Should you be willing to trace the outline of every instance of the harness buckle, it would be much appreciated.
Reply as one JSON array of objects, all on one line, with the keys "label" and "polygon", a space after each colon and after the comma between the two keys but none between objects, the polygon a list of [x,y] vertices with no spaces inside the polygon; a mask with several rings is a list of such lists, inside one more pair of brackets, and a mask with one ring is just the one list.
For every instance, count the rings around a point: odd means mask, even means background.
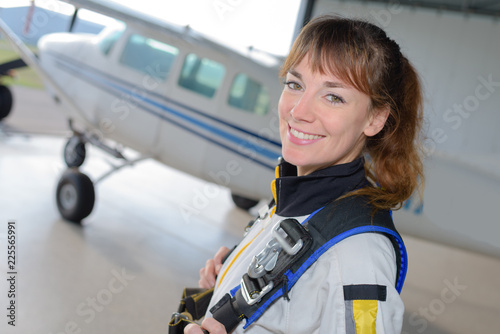
[{"label": "harness buckle", "polygon": [[259,291],[255,290],[249,291],[249,288],[245,282],[245,278],[242,278],[241,283],[241,293],[245,301],[248,305],[252,305],[260,301],[261,298],[270,291],[272,290],[273,286],[274,286],[273,281],[271,281],[263,288]]},{"label": "harness buckle", "polygon": [[[291,256],[297,254],[303,246],[303,241],[301,238],[303,234],[300,229],[301,225],[296,219],[283,219],[275,225],[272,231],[273,238],[269,241],[264,249],[260,253],[253,257],[247,272],[250,277],[256,279],[261,277],[275,268],[280,253],[283,249]],[[289,237],[291,243],[284,238]]]},{"label": "harness buckle", "polygon": [[267,271],[273,270],[276,264],[277,260],[282,248],[278,241],[273,238],[267,243],[266,247],[257,255],[253,257],[251,262],[248,268],[248,275],[253,278],[259,278],[263,276]]},{"label": "harness buckle", "polygon": [[184,314],[178,312],[174,312],[172,316],[174,320],[174,323],[176,323],[180,321],[181,320],[190,320],[188,316]]},{"label": "harness buckle", "polygon": [[293,230],[297,224],[300,225],[297,220],[288,218],[282,220],[277,223],[273,229],[272,233],[273,237],[277,240],[282,249],[286,251],[289,255],[293,256],[299,252],[303,245],[303,240],[299,238],[295,241],[295,244],[291,245],[280,232],[281,229],[286,236],[291,236],[290,233]]}]

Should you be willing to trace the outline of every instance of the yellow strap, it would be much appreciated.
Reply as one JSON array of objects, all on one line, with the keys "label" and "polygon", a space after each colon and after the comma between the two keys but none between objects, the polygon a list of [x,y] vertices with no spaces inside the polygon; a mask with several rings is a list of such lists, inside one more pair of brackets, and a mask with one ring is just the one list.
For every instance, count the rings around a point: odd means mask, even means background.
[{"label": "yellow strap", "polygon": [[353,300],[353,313],[356,329],[356,334],[376,334],[376,319],[378,304],[378,300]]}]

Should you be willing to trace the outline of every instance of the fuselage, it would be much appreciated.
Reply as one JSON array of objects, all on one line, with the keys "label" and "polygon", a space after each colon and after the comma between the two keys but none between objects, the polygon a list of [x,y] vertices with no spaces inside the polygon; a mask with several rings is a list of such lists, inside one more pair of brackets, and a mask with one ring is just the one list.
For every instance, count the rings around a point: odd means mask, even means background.
[{"label": "fuselage", "polygon": [[39,43],[41,65],[76,103],[84,113],[69,116],[91,126],[98,135],[123,144],[173,167],[203,179],[229,187],[234,193],[255,199],[268,198],[270,181],[281,150],[276,109],[281,87],[278,78],[278,62],[274,60],[267,64],[253,60],[234,51],[206,40],[187,30],[158,31],[134,30],[123,25],[105,30],[98,36],[62,33],[45,36]]}]

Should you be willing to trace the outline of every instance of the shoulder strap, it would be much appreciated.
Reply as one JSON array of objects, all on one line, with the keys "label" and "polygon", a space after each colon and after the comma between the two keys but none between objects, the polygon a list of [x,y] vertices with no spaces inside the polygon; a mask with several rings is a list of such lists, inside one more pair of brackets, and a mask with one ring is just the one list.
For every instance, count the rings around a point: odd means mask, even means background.
[{"label": "shoulder strap", "polygon": [[395,228],[392,218],[392,212],[385,210],[375,210],[364,197],[354,196],[350,196],[328,204],[324,208],[315,214],[310,216],[303,224],[308,230],[314,241],[311,251],[317,253],[310,260],[306,260],[306,263],[315,261],[320,254],[312,249],[320,249],[325,251],[338,242],[350,236],[362,233],[381,233],[387,236],[391,241],[395,249],[398,270],[396,280],[396,289],[400,293],[402,289],[407,269],[407,258],[406,249],[400,235]]},{"label": "shoulder strap", "polygon": [[[324,253],[334,245],[347,237],[361,233],[383,233],[391,240],[396,250],[398,270],[398,276],[396,280],[396,289],[400,292],[406,275],[407,263],[406,251],[402,240],[395,228],[389,211],[375,211],[364,198],[351,196],[331,203],[311,214],[301,225],[308,234],[304,239],[308,246],[304,251],[296,256],[290,256],[282,252],[278,258],[276,267],[261,278],[253,280],[247,274],[243,276],[242,283],[225,296],[210,310],[214,317],[225,325],[228,333],[234,329],[243,318],[247,319],[244,329],[258,319],[273,302],[282,296],[286,296],[304,272]],[[249,304],[247,296],[249,292],[247,286],[252,286],[252,293],[264,292],[264,288],[271,287],[256,303]]]}]

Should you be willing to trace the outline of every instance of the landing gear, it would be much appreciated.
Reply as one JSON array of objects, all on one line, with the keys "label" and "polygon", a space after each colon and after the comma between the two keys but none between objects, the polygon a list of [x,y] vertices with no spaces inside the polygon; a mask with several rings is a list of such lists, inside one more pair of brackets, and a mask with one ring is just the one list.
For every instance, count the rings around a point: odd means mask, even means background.
[{"label": "landing gear", "polygon": [[[126,166],[130,166],[141,160],[149,158],[144,156],[134,160],[127,160],[120,151],[111,147],[102,141],[97,136],[87,133],[79,132],[74,129],[70,120],[69,124],[70,128],[73,132],[73,136],[69,139],[64,148],[64,160],[68,168],[63,174],[59,180],[56,192],[56,198],[58,210],[63,218],[69,221],[79,223],[92,212],[95,202],[95,185],[111,174]],[[78,169],[83,163],[86,157],[86,144],[88,143],[99,148],[123,163],[117,166],[111,163],[111,170],[106,173],[94,181]]]},{"label": "landing gear", "polygon": [[66,164],[69,168],[74,167],[80,167],[83,163],[85,159],[86,155],[86,151],[85,142],[80,136],[74,134],[68,141],[64,149],[64,160]]},{"label": "landing gear", "polygon": [[5,86],[1,85],[0,86],[0,121],[9,115],[10,111],[11,111],[13,103],[13,99],[12,94],[9,88]]},{"label": "landing gear", "polygon": [[259,201],[251,199],[232,193],[231,196],[234,203],[237,207],[246,211],[250,210],[253,207],[258,204]]},{"label": "landing gear", "polygon": [[79,223],[91,213],[95,202],[95,198],[94,185],[88,176],[82,173],[75,168],[70,168],[64,173],[60,179],[57,187],[56,196],[57,206],[63,218],[70,221]]}]

